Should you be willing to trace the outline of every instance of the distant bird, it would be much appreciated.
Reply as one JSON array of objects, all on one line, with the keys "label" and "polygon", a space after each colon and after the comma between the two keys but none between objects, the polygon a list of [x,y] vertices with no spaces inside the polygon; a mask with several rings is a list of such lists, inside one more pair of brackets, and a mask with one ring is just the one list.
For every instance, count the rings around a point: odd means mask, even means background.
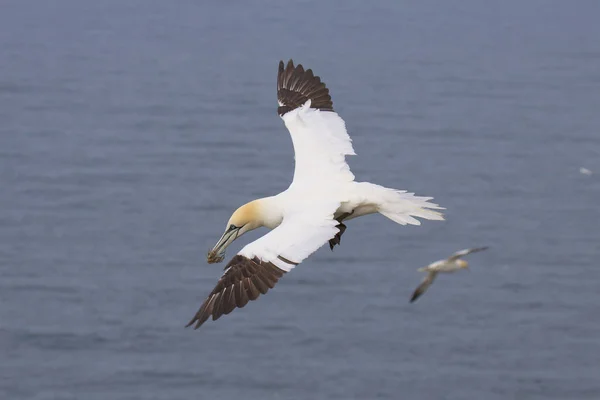
[{"label": "distant bird", "polygon": [[446,259],[434,262],[423,268],[418,269],[419,272],[427,272],[428,274],[421,283],[415,290],[410,300],[411,303],[421,296],[431,285],[439,272],[449,273],[464,269],[468,269],[468,262],[460,258],[471,253],[482,251],[487,249],[489,247],[480,247],[478,248],[466,249],[458,251]]},{"label": "distant bird", "polygon": [[232,258],[218,282],[187,326],[194,325],[196,329],[212,316],[213,320],[244,306],[272,288],[285,273],[291,270],[328,241],[331,249],[338,244],[346,228],[343,222],[366,214],[379,213],[399,224],[421,225],[415,217],[431,220],[444,220],[443,215],[434,209],[444,209],[430,201],[432,197],[420,197],[402,190],[391,189],[368,182],[354,182],[354,176],[344,158],[355,153],[343,119],[334,111],[328,87],[309,69],[305,71],[301,64],[295,67],[291,59],[286,66],[280,61],[277,82],[278,113],[290,133],[295,153],[295,167],[293,180],[288,189],[277,195],[254,200],[238,208],[229,219],[225,231],[207,257],[209,264],[224,260],[226,248],[244,233],[263,226],[273,230],[243,248]]},{"label": "distant bird", "polygon": [[592,175],[593,172],[590,170],[586,168],[582,167],[581,167],[579,171],[580,171],[581,174],[587,175],[589,175],[587,176]]}]

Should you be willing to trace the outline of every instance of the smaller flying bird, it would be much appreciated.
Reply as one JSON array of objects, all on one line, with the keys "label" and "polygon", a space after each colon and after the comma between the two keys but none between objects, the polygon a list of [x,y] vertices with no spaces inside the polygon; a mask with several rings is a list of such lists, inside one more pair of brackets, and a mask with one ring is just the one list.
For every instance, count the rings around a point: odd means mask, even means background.
[{"label": "smaller flying bird", "polygon": [[489,247],[485,247],[474,248],[461,250],[453,254],[448,258],[443,260],[439,260],[428,265],[428,266],[418,269],[419,272],[427,272],[428,274],[421,283],[415,290],[410,300],[411,303],[421,296],[431,285],[435,279],[438,273],[443,272],[448,273],[455,272],[462,269],[468,269],[468,262],[460,258],[471,253],[482,251],[487,249]]}]

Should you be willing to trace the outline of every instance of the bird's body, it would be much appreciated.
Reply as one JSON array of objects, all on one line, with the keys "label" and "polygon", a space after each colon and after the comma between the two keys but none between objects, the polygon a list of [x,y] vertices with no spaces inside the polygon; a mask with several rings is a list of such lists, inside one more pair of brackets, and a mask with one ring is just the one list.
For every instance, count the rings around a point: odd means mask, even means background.
[{"label": "bird's body", "polygon": [[451,273],[468,268],[468,262],[459,258],[474,252],[478,252],[487,249],[487,247],[475,248],[462,250],[455,253],[446,259],[436,261],[423,268],[418,269],[419,272],[427,272],[426,276],[413,293],[410,300],[411,303],[421,296],[431,285],[439,273]]},{"label": "bird's body", "polygon": [[355,153],[343,119],[334,112],[329,90],[311,70],[304,70],[301,65],[294,67],[291,59],[286,66],[280,61],[278,77],[278,112],[290,132],[295,154],[295,167],[293,179],[288,189],[277,195],[255,200],[240,207],[233,213],[221,238],[208,255],[208,263],[223,261],[225,250],[233,241],[246,232],[264,226],[272,230],[240,250],[225,267],[225,271],[217,285],[188,325],[195,324],[196,329],[211,316],[215,320],[265,293],[274,286],[278,279],[327,242],[332,247],[340,242],[340,238],[346,227],[342,222],[361,216],[377,212],[400,224],[421,225],[415,217],[443,221],[442,213],[434,210],[443,208],[429,202],[430,197],[424,197],[366,182],[357,182],[344,157]]}]

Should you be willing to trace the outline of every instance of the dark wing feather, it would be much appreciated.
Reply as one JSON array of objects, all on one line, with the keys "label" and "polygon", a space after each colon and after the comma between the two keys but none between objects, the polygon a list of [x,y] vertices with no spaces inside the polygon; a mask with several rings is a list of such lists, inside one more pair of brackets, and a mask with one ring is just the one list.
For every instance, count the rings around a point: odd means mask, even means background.
[{"label": "dark wing feather", "polygon": [[437,274],[436,272],[429,272],[427,275],[420,284],[414,291],[410,300],[411,303],[415,301],[430,287],[434,280]]},{"label": "dark wing feather", "polygon": [[291,58],[286,67],[283,61],[280,61],[279,66],[277,82],[277,95],[279,104],[278,113],[281,117],[288,112],[297,108],[303,105],[310,99],[312,108],[324,111],[333,111],[333,104],[329,92],[329,90],[319,77],[314,75],[311,69],[305,70],[301,64],[295,67]]},{"label": "dark wing feather", "polygon": [[488,246],[484,246],[486,247],[471,248],[458,251],[451,255],[448,259],[449,261],[453,261],[472,253],[483,251],[489,248]]},{"label": "dark wing feather", "polygon": [[251,259],[237,254],[227,265],[223,274],[192,320],[185,327],[195,324],[194,329],[197,329],[212,316],[213,321],[232,312],[236,308],[242,308],[251,300],[256,300],[261,294],[265,294],[275,285],[285,272],[270,262],[263,262],[256,257]]}]

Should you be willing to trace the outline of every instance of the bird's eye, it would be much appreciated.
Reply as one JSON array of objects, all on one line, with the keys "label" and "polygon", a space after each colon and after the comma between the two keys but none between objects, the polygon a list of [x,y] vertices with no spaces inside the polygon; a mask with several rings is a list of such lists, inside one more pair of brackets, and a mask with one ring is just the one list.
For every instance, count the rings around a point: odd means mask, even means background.
[{"label": "bird's eye", "polygon": [[229,228],[230,231],[237,229],[237,227],[233,224],[231,224]]}]

